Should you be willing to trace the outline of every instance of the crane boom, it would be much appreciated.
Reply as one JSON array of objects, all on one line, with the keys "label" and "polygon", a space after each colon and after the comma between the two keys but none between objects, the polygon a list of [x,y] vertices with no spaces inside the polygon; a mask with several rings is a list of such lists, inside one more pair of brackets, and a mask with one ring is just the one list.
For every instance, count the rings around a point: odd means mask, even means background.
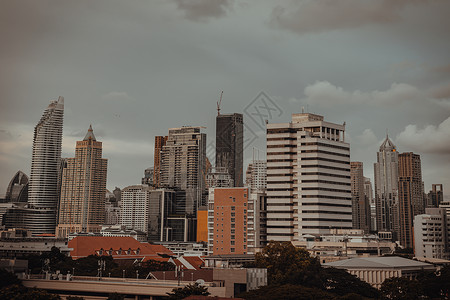
[{"label": "crane boom", "polygon": [[223,93],[223,92],[222,90],[220,97],[220,99],[217,103],[217,110],[219,116],[220,114],[220,109]]}]

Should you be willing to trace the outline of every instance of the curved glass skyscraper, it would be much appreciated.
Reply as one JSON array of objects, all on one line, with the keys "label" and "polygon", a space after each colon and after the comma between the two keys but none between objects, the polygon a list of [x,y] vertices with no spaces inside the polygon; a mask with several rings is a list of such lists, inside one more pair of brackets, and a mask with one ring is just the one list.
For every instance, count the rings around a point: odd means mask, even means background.
[{"label": "curved glass skyscraper", "polygon": [[57,101],[52,101],[36,126],[34,132],[31,173],[29,186],[28,203],[29,208],[37,212],[31,215],[27,221],[27,228],[31,230],[34,235],[46,233],[55,233],[57,207],[59,194],[58,185],[61,155],[62,134],[63,128],[64,98],[60,96]]}]

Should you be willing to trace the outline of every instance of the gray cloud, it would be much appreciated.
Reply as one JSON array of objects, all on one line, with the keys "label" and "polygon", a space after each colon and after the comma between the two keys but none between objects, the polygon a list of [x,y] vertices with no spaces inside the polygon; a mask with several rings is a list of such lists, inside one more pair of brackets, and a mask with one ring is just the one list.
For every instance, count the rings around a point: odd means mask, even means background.
[{"label": "gray cloud", "polygon": [[[419,89],[411,85],[402,83],[393,83],[390,88],[384,91],[378,91],[378,90],[367,92],[356,90],[351,92],[345,90],[341,87],[336,86],[326,81],[318,81],[313,84],[308,86],[304,89],[305,99],[303,99],[307,104],[321,106],[321,107],[340,106],[344,104],[353,105],[364,104],[374,106],[397,105],[406,101],[410,101],[424,98]],[[295,101],[291,99],[290,102]]]},{"label": "gray cloud", "polygon": [[405,148],[422,153],[445,154],[450,154],[450,117],[449,117],[437,126],[433,125],[428,125],[420,128],[416,125],[409,125],[397,136],[396,141]]},{"label": "gray cloud", "polygon": [[333,0],[308,0],[304,1],[293,1],[286,5],[278,5],[273,9],[271,17],[271,24],[276,27],[289,30],[299,34],[304,34],[310,32],[317,33],[332,30],[347,28],[354,28],[369,24],[377,24],[390,23],[398,21],[402,18],[401,12],[407,5],[431,2],[426,0],[394,0],[372,0],[368,1],[354,0],[341,0],[337,1]]},{"label": "gray cloud", "polygon": [[230,8],[233,3],[233,0],[173,0],[177,5],[178,9],[183,11],[187,19],[195,21],[204,21],[210,18],[216,18],[224,16]]}]

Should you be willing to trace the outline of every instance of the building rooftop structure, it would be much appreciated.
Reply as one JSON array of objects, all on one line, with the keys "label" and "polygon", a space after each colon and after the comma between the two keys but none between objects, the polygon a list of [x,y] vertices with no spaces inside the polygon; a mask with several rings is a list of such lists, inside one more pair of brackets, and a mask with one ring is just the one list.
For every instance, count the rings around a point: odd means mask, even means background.
[{"label": "building rooftop structure", "polygon": [[[77,259],[89,256],[90,255],[111,256],[115,259],[140,259],[144,261],[151,260],[168,261],[169,256],[173,256],[173,252],[161,245],[157,245],[146,243],[142,243],[131,237],[116,237],[82,236],[78,236],[68,242],[68,247],[74,249],[70,252],[70,256],[74,259]],[[161,257],[166,255],[166,258]]]}]

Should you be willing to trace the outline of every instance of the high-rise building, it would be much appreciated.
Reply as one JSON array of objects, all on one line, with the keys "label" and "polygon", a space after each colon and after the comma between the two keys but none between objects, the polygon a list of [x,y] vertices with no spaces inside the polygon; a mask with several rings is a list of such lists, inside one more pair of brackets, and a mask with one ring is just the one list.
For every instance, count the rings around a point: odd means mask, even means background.
[{"label": "high-rise building", "polygon": [[219,114],[216,118],[216,167],[226,168],[233,180],[234,187],[242,187],[244,174],[243,173],[243,115],[238,113],[231,114]]},{"label": "high-rise building", "polygon": [[364,177],[364,190],[365,196],[368,200],[370,207],[371,230],[376,232],[376,206],[375,199],[373,196],[373,191],[372,184],[370,178]]},{"label": "high-rise building", "polygon": [[253,160],[251,164],[251,170],[249,184],[248,188],[249,187],[252,193],[265,191],[265,190],[267,186],[267,162],[264,160]]},{"label": "high-rise building", "polygon": [[371,229],[370,218],[370,205],[368,199],[365,194],[364,182],[363,169],[363,162],[351,162],[350,164],[351,172],[350,170],[351,178],[352,207],[352,223],[354,229],[362,229],[365,233],[369,233]]},{"label": "high-rise building", "polygon": [[144,177],[142,178],[141,183],[142,184],[148,185],[152,187],[154,186],[153,182],[154,178],[154,168],[150,167],[146,169],[145,169],[144,173]]},{"label": "high-rise building", "polygon": [[27,203],[28,201],[28,184],[29,180],[27,175],[21,171],[18,171],[11,180],[6,191],[5,202],[16,202]]},{"label": "high-rise building", "polygon": [[424,213],[423,190],[420,155],[410,152],[405,153],[398,154],[399,164],[398,192],[399,198],[399,233],[400,243],[403,247],[412,248],[413,246],[413,220],[414,216]]},{"label": "high-rise building", "polygon": [[249,194],[248,188],[211,188],[209,191],[208,216],[208,252],[213,255],[230,254],[247,254],[247,232],[248,200]]},{"label": "high-rise building", "polygon": [[428,200],[427,207],[434,208],[439,207],[439,206],[443,201],[443,185],[441,184],[432,184],[432,189],[428,194]]},{"label": "high-rise building", "polygon": [[187,127],[175,128],[169,129],[169,135],[166,143],[162,148],[161,152],[160,177],[160,186],[166,188],[174,189],[177,191],[175,212],[180,215],[195,215],[198,207],[206,205],[205,183],[206,169],[206,134],[201,132],[201,127]]},{"label": "high-rise building", "polygon": [[441,259],[448,259],[449,255],[449,238],[448,217],[445,208],[425,208],[425,214],[416,215],[414,218],[414,253],[416,257],[434,258]]},{"label": "high-rise building", "polygon": [[58,218],[57,235],[60,237],[67,237],[70,233],[79,232],[99,232],[102,226],[105,222],[105,203],[107,168],[107,159],[102,158],[102,142],[97,141],[93,132],[92,126],[90,126],[84,140],[76,142],[75,157],[66,159],[66,165],[63,169],[62,175],[61,192]]},{"label": "high-rise building", "polygon": [[232,178],[229,174],[226,168],[222,168],[218,167],[220,168],[211,168],[206,177],[206,184],[207,188],[226,187],[233,187],[234,183]]},{"label": "high-rise building", "polygon": [[267,244],[267,232],[266,228],[267,224],[267,197],[264,191],[258,190],[254,192],[251,192],[248,199],[247,225],[247,254],[254,254],[261,251]]},{"label": "high-rise building", "polygon": [[146,233],[148,232],[149,220],[149,216],[150,196],[151,188],[146,185],[133,185],[122,189],[121,201],[122,201],[120,217],[120,224],[130,229],[139,230]]},{"label": "high-rise building", "polygon": [[377,161],[374,165],[375,185],[376,216],[377,218],[376,227],[378,231],[388,232],[392,232],[395,240],[397,239],[398,227],[398,163],[398,153],[396,147],[387,135],[386,138],[380,147],[377,156]]},{"label": "high-rise building", "polygon": [[[52,101],[43,114],[34,131],[31,172],[29,185],[28,198],[28,204],[30,208],[30,214],[26,221],[26,228],[32,231],[33,235],[44,234],[55,234],[57,208],[59,196],[58,184],[61,155],[62,134],[63,130],[64,97],[59,97],[57,101]],[[35,212],[31,214],[31,209]]]},{"label": "high-rise building", "polygon": [[153,184],[155,188],[159,188],[160,186],[161,162],[161,151],[164,145],[165,145],[168,138],[167,136],[155,136],[154,158],[154,167],[153,180]]},{"label": "high-rise building", "polygon": [[292,122],[267,125],[267,240],[286,241],[299,240],[304,235],[315,235],[328,234],[331,229],[352,229],[352,205],[350,175],[350,146],[344,140],[345,126],[324,121],[323,116],[308,113],[292,114]]}]

